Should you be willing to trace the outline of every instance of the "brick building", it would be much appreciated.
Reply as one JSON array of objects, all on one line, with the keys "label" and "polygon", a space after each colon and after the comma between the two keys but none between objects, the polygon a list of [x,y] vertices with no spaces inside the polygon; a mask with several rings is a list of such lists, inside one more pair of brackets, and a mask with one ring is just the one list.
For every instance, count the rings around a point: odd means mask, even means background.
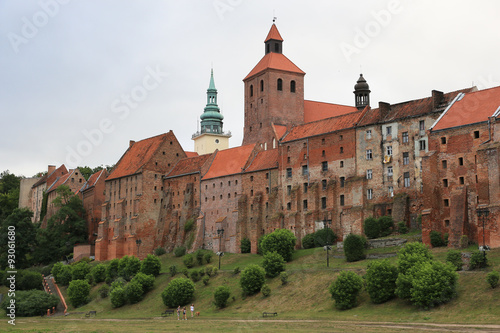
[{"label": "brick building", "polygon": [[[104,202],[105,184],[105,180],[108,175],[107,169],[104,169],[91,175],[77,193],[82,200],[85,211],[84,217],[87,223],[88,238],[89,244],[93,245],[97,238],[98,224],[101,220],[102,213],[101,209]],[[94,255],[93,248],[90,255]]]},{"label": "brick building", "polygon": [[34,183],[31,189],[31,200],[30,198],[31,209],[34,214],[32,220],[34,224],[40,222],[40,215],[42,210],[43,200],[46,191],[48,187],[52,185],[58,178],[68,173],[68,171],[64,165],[62,165],[58,168],[49,164],[47,173],[41,177],[38,181]]}]

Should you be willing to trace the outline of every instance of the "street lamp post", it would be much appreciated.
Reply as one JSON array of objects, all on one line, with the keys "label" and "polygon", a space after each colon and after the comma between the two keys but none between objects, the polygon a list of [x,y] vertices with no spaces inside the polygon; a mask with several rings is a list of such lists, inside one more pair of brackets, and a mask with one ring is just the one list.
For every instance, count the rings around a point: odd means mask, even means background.
[{"label": "street lamp post", "polygon": [[486,248],[487,250],[485,243],[485,222],[487,219],[489,215],[489,210],[487,209],[480,209],[482,210],[477,210],[477,214],[480,219],[481,219],[483,227],[483,254],[485,260],[486,258]]},{"label": "street lamp post", "polygon": [[[329,239],[329,235],[327,234],[326,236],[324,249],[326,250],[327,267],[329,267],[329,250],[332,250],[330,242],[331,243]],[[332,221],[325,218],[322,222],[323,222],[324,226],[324,229],[326,229],[330,227],[327,225],[331,225]]]},{"label": "street lamp post", "polygon": [[139,249],[142,242],[142,241],[141,239],[137,239],[136,241],[137,249],[137,256],[139,259]]},{"label": "street lamp post", "polygon": [[219,252],[217,254],[219,258],[219,271],[221,267],[221,258],[223,255],[222,251],[221,253],[221,248],[222,238],[224,233],[224,229],[222,227],[221,229],[217,229],[217,233],[219,237]]}]

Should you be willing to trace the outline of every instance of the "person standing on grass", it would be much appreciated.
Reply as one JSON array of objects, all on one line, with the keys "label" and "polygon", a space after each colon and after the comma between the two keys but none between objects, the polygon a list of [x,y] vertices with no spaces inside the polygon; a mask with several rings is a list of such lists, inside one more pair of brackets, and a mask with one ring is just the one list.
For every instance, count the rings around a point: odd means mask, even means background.
[{"label": "person standing on grass", "polygon": [[194,304],[192,304],[190,308],[191,314],[192,319],[194,316]]},{"label": "person standing on grass", "polygon": [[180,304],[177,309],[177,312],[178,320],[180,320],[180,315],[181,309]]},{"label": "person standing on grass", "polygon": [[183,319],[186,320],[187,320],[186,311],[186,307],[183,307]]}]

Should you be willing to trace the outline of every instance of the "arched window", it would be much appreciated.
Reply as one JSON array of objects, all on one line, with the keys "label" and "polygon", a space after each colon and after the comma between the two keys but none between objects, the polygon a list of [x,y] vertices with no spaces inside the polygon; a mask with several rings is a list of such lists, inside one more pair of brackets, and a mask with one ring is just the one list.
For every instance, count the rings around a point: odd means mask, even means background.
[{"label": "arched window", "polygon": [[278,91],[282,91],[283,82],[281,78],[280,77],[277,81],[277,89]]},{"label": "arched window", "polygon": [[296,83],[293,79],[290,83],[290,91],[291,93],[295,93],[296,89]]},{"label": "arched window", "polygon": [[260,90],[261,92],[264,91],[264,82],[262,79],[260,82]]},{"label": "arched window", "polygon": [[254,96],[253,95],[253,85],[250,85],[250,97]]}]

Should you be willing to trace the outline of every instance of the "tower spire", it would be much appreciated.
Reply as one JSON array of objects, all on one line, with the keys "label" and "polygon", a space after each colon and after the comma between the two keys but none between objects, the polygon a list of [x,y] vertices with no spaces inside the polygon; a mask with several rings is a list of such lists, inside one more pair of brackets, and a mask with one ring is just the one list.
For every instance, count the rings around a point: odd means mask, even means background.
[{"label": "tower spire", "polygon": [[370,101],[369,96],[371,91],[369,90],[369,86],[363,76],[363,74],[360,74],[360,76],[356,83],[354,87],[355,101],[355,106],[359,109],[357,110],[361,110],[365,108],[365,106],[370,106]]}]

